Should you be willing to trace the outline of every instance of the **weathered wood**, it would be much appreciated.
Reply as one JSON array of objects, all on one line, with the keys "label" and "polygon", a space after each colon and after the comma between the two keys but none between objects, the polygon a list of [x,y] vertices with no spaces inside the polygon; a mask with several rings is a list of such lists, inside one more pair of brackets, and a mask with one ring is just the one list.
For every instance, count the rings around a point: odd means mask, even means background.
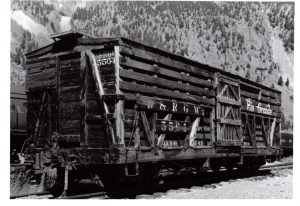
[{"label": "weathered wood", "polygon": [[[27,83],[31,81],[35,83],[35,82],[44,81],[48,81],[52,79],[56,79],[55,76],[56,72],[55,74],[55,66],[54,68],[46,70],[44,70],[40,73],[36,73],[28,75],[26,79]],[[28,86],[30,86],[29,84]]]},{"label": "weathered wood", "polygon": [[[241,95],[245,97],[251,98],[257,100],[259,100],[259,95],[257,94],[252,93],[242,90],[241,91]],[[281,104],[280,101],[272,99],[269,99],[265,97],[260,97],[260,101],[263,102],[264,102],[274,105],[279,105]]]},{"label": "weathered wood", "polygon": [[192,83],[198,85],[202,87],[212,88],[213,84],[213,82],[205,79],[201,79],[197,77],[189,76],[188,75],[165,68],[160,67],[155,64],[153,65],[131,59],[128,57],[121,57],[120,65],[124,67],[129,67],[141,72],[151,72],[151,73],[166,77],[167,78],[171,78],[186,82]]},{"label": "weathered wood", "polygon": [[263,139],[266,147],[267,146],[269,145],[269,144],[267,136],[268,136],[266,130],[266,129],[263,118],[262,119],[261,125],[263,126],[261,126]]},{"label": "weathered wood", "polygon": [[221,118],[220,118],[217,120],[219,123],[232,125],[236,125],[240,126],[241,124],[241,120],[236,120]]},{"label": "weathered wood", "polygon": [[232,85],[229,85],[229,88],[232,93],[233,93],[234,97],[235,100],[238,101],[239,101],[240,97],[238,93],[239,92],[234,89],[236,88],[238,90],[239,90],[238,87],[236,87],[234,88]]},{"label": "weathered wood", "polygon": [[188,94],[183,93],[175,92],[171,90],[163,89],[159,88],[155,88],[143,85],[139,85],[127,82],[120,82],[120,88],[123,90],[134,92],[144,93],[149,94],[156,96],[160,96],[169,97],[176,99],[183,100],[187,100],[193,102],[197,102],[197,103],[213,105],[215,104],[213,99],[209,99]]},{"label": "weathered wood", "polygon": [[145,136],[149,143],[149,145],[150,147],[154,145],[153,138],[152,139],[150,129],[146,115],[144,111],[140,111],[141,122],[142,128],[144,132]]},{"label": "weathered wood", "polygon": [[158,118],[157,119],[158,115],[155,111],[155,113],[153,113],[152,120],[152,126],[151,135],[153,143],[154,143],[153,146],[157,145],[158,137],[159,136],[155,133],[157,132],[156,127],[156,121]]},{"label": "weathered wood", "polygon": [[225,104],[237,106],[241,106],[241,102],[239,101],[234,101],[234,100],[223,97],[218,97],[217,100],[218,98],[218,102]]},{"label": "weathered wood", "polygon": [[56,57],[39,57],[41,58],[28,59],[27,57],[26,61],[26,65],[32,65],[38,63],[49,61],[51,61],[53,58],[56,59]]},{"label": "weathered wood", "polygon": [[56,81],[57,83],[56,79],[51,79],[53,80],[49,80],[37,81],[36,80],[26,81],[26,86],[27,90],[42,90],[46,88],[46,89],[49,88],[55,88],[56,86]]},{"label": "weathered wood", "polygon": [[276,120],[276,118],[273,118],[272,125],[271,124],[270,138],[269,136],[270,142],[270,146],[273,146],[274,135]]},{"label": "weathered wood", "polygon": [[[269,89],[268,87],[269,91],[267,91],[265,86],[258,85],[257,83],[253,82],[252,81],[250,85],[250,80],[248,83],[246,82],[242,79],[241,78],[240,83],[242,86],[243,87],[245,86],[252,89],[256,90],[258,94],[259,89],[260,90],[262,90],[262,94],[268,96],[272,97],[276,99],[279,97],[277,96],[281,94],[281,92],[280,91],[274,90],[270,88]],[[243,88],[240,90],[244,90]]]},{"label": "weathered wood", "polygon": [[[125,144],[124,135],[124,123],[123,119],[124,115],[124,100],[120,100],[116,103],[115,108],[115,115],[114,113],[115,120],[115,124],[117,143],[120,144]],[[119,48],[120,47],[116,46],[114,48],[114,57],[112,57],[115,65],[114,69],[115,73],[114,71],[113,81],[115,82],[115,94],[120,95],[122,95],[122,91],[121,93],[119,85],[120,80],[120,76],[119,57]]]},{"label": "weathered wood", "polygon": [[139,112],[138,111],[134,111],[134,119],[135,117],[134,123],[134,127],[132,132],[133,132],[130,137],[131,139],[132,137],[133,135],[134,137],[134,147],[140,147],[141,140],[140,133],[140,127],[138,123],[140,118]]},{"label": "weathered wood", "polygon": [[121,54],[123,54],[128,55],[132,57],[136,57],[147,60],[147,61],[151,61],[156,64],[161,65],[165,65],[173,68],[178,71],[187,72],[195,75],[213,79],[213,73],[204,70],[199,67],[197,67],[169,58],[167,58],[158,54],[153,53],[143,50],[132,47],[130,48],[121,45],[120,50]]},{"label": "weathered wood", "polygon": [[[89,61],[92,69],[92,75],[94,79],[96,86],[99,97],[101,99],[104,94],[104,92],[102,84],[101,79],[99,72],[94,54],[90,51],[86,51],[87,57],[88,55]],[[112,143],[115,144],[115,138],[113,129],[109,126],[112,140]],[[103,103],[105,114],[108,114],[109,112],[108,108],[106,104],[103,100],[100,101]]]},{"label": "weathered wood", "polygon": [[152,84],[157,86],[166,87],[170,89],[178,89],[185,92],[190,92],[196,94],[194,95],[199,95],[203,96],[204,95],[209,97],[213,97],[214,96],[211,90],[204,89],[199,87],[184,84],[162,78],[156,77],[135,72],[122,69],[121,71],[120,69],[120,77],[122,78],[126,78],[131,80],[138,81],[144,83]]},{"label": "weathered wood", "polygon": [[34,129],[34,134],[32,135],[35,135],[31,138],[35,139],[37,136],[39,132],[41,119],[41,116],[43,112],[45,105],[46,91],[44,91],[42,95],[42,99],[40,105],[38,106],[40,106],[36,120],[35,126]]},{"label": "weathered wood", "polygon": [[80,141],[82,145],[87,145],[88,133],[89,132],[88,128],[87,119],[88,121],[87,114],[87,102],[88,88],[87,84],[88,78],[87,72],[88,74],[87,68],[88,70],[87,63],[87,58],[85,52],[81,52],[81,58],[80,63],[81,61],[80,70],[80,83],[81,87],[80,96],[80,100],[81,128],[80,132],[81,136],[80,137]]},{"label": "weathered wood", "polygon": [[239,85],[238,82],[230,80],[226,78],[224,78],[223,76],[219,78],[219,82],[223,82],[229,85],[231,85],[237,87]]},{"label": "weathered wood", "polygon": [[212,145],[216,140],[215,139],[215,121],[214,123],[215,115],[215,108],[212,108],[210,115],[210,133]]}]

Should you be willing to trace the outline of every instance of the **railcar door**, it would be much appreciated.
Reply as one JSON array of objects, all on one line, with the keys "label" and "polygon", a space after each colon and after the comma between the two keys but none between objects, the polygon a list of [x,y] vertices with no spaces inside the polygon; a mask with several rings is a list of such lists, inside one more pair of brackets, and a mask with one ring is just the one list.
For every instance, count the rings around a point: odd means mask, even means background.
[{"label": "railcar door", "polygon": [[216,117],[217,135],[216,144],[219,146],[241,146],[241,105],[240,88],[239,84],[236,80],[220,75],[218,79],[216,101]]}]

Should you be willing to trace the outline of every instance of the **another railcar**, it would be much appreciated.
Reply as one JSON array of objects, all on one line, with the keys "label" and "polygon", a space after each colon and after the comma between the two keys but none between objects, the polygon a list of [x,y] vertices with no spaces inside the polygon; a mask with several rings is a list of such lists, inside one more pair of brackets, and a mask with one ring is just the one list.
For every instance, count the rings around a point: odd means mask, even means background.
[{"label": "another railcar", "polygon": [[52,36],[54,43],[27,54],[27,73],[26,84],[28,99],[28,135],[32,144],[28,149],[28,161],[35,162],[35,169],[46,168],[57,171],[53,181],[47,181],[49,190],[55,191],[62,190],[63,179],[70,181],[94,174],[98,176],[108,190],[124,181],[135,181],[156,176],[161,168],[170,168],[174,171],[190,168],[194,170],[210,168],[216,171],[222,166],[227,168],[240,167],[256,169],[265,163],[266,159],[274,160],[282,154],[279,143],[280,135],[280,120],[281,92],[238,76],[183,57],[124,38],[92,38],[76,32],[66,32]]},{"label": "another railcar", "polygon": [[293,132],[289,130],[283,130],[281,135],[281,147],[283,151],[283,156],[289,156],[293,155]]},{"label": "another railcar", "polygon": [[[25,92],[25,86],[17,85],[11,85],[10,100],[10,150],[13,155],[13,152],[15,157],[17,152],[21,152],[22,148],[27,136],[26,127],[27,124],[26,121],[27,105],[26,107],[27,99]],[[14,162],[13,158],[11,161]]]}]

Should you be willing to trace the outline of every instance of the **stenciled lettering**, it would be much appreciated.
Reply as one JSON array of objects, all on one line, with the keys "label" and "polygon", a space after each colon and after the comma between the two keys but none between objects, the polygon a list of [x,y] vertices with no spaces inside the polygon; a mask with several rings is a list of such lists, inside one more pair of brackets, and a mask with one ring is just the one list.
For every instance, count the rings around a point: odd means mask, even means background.
[{"label": "stenciled lettering", "polygon": [[173,109],[172,110],[173,112],[177,112],[177,103],[173,102]]},{"label": "stenciled lettering", "polygon": [[162,103],[160,103],[160,110],[161,110],[165,111],[166,109],[166,105]]},{"label": "stenciled lettering", "polygon": [[272,115],[272,112],[270,104],[265,104],[258,102],[253,101],[249,98],[244,100],[246,101],[246,110],[253,112],[255,112],[268,115]]}]

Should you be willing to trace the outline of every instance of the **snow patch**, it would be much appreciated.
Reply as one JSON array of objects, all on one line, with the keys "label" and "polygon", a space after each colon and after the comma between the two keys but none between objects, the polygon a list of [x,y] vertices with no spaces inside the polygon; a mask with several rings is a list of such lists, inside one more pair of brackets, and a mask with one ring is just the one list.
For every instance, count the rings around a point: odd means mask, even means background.
[{"label": "snow patch", "polygon": [[17,10],[17,11],[12,12],[11,18],[14,20],[26,30],[28,30],[32,33],[36,35],[41,34],[48,34],[49,36],[49,33],[46,28],[42,25],[36,22],[28,16],[22,11],[21,10]]},{"label": "snow patch", "polygon": [[70,21],[71,23],[71,18],[66,16],[62,16],[60,23],[60,32],[68,31],[71,30],[71,25]]},{"label": "snow patch", "polygon": [[280,68],[282,77],[283,77],[284,83],[288,77],[290,81],[290,87],[293,88],[293,54],[290,54],[285,51],[282,40],[276,35],[274,34],[271,38],[271,44],[272,48],[273,56],[274,61],[277,62]]},{"label": "snow patch", "polygon": [[24,28],[24,30],[27,30],[37,37],[38,38],[36,38],[39,44],[39,46],[43,46],[46,42],[47,43],[51,42],[51,39],[49,37],[50,35],[46,27],[36,22],[31,18],[24,13],[24,12],[20,10],[15,10],[17,11],[13,11],[11,15],[11,19]]}]

